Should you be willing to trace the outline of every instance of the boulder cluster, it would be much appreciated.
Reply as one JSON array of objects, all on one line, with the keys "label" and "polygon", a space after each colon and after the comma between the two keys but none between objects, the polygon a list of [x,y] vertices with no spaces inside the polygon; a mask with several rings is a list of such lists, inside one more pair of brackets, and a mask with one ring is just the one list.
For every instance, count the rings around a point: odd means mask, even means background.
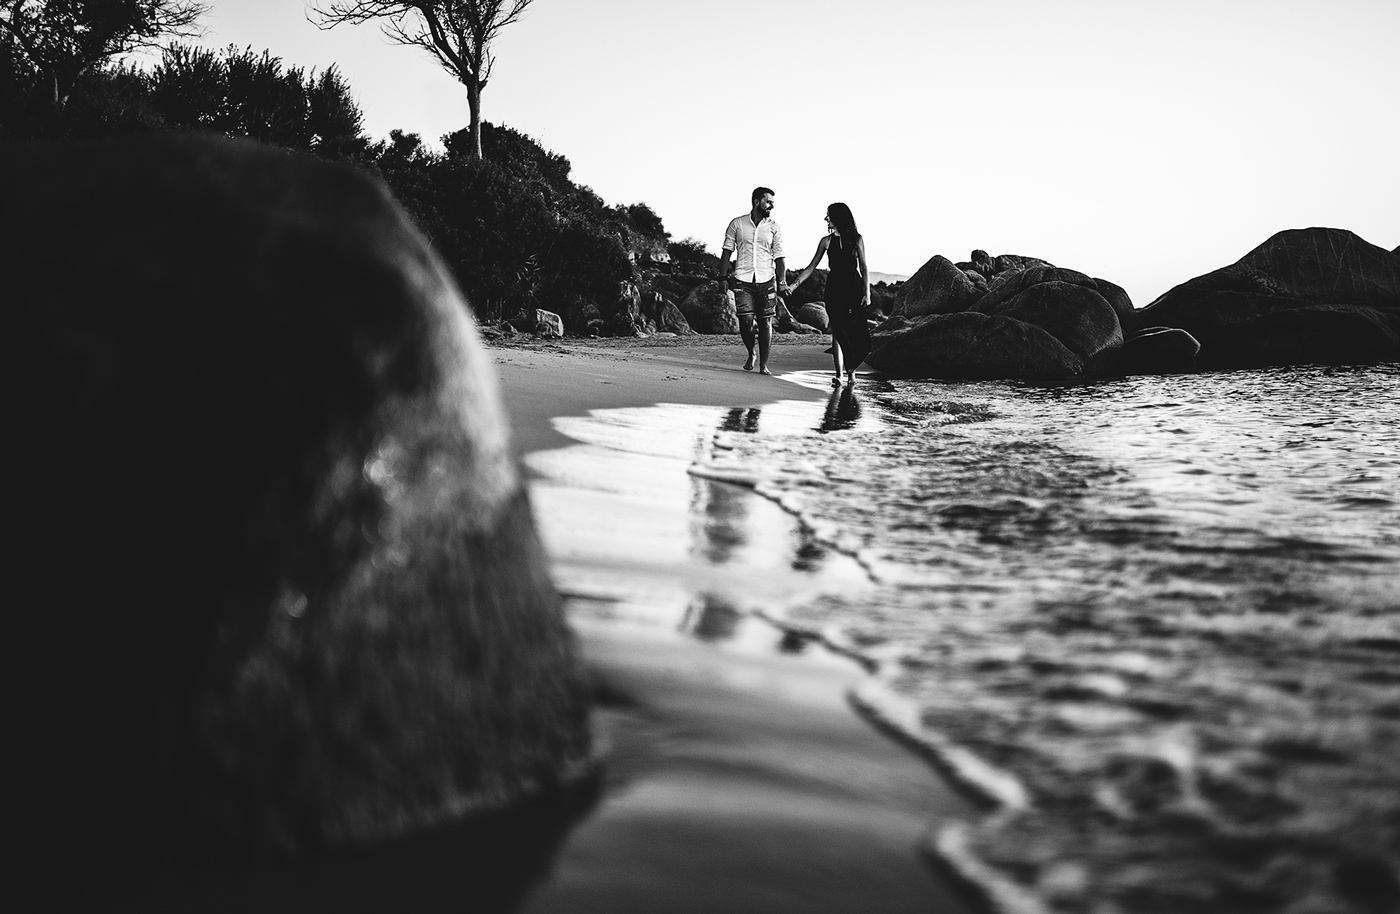
[{"label": "boulder cluster", "polygon": [[872,331],[873,350],[866,362],[883,373],[906,377],[1056,381],[1107,375],[1311,363],[1369,363],[1400,358],[1400,254],[1374,246],[1345,230],[1312,228],[1280,232],[1235,263],[1177,286],[1145,308],[1137,310],[1124,290],[1114,283],[1030,257],[973,252],[970,262],[956,263],[936,255],[900,288],[892,315]]},{"label": "boulder cluster", "polygon": [[[699,334],[738,334],[740,330],[733,292],[722,289],[718,282],[692,277],[695,282],[677,304],[660,292],[646,289],[633,282],[620,282],[616,299],[596,309],[596,313],[581,328],[566,327],[563,319],[556,313],[541,309],[527,310],[506,322],[511,331],[558,339],[571,330],[598,336],[623,337],[644,337],[662,333],[680,336]],[[774,328],[778,333],[826,333],[828,319],[823,302],[807,302],[791,310],[781,298],[777,305]]]},{"label": "boulder cluster", "polygon": [[1140,312],[1144,322],[1183,329],[1200,342],[1199,366],[1212,369],[1299,364],[1358,364],[1400,360],[1400,248],[1388,252],[1348,231],[1328,228],[1308,228],[1277,233],[1233,264],[1182,283],[1159,297]]}]

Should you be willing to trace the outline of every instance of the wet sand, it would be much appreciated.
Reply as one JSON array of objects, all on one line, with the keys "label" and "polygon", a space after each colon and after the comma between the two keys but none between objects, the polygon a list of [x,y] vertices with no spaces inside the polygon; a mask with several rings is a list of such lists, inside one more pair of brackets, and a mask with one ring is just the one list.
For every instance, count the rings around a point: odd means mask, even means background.
[{"label": "wet sand", "polygon": [[[800,416],[808,406],[818,422],[828,395],[816,387],[830,371],[827,337],[780,338],[767,377],[741,370],[743,350],[736,337],[535,343],[493,347],[518,449],[530,467],[537,517],[600,698],[595,724],[607,761],[597,804],[570,830],[542,880],[525,897],[526,912],[958,912],[974,910],[962,889],[923,850],[931,830],[954,819],[974,820],[980,813],[925,762],[854,713],[846,695],[866,677],[861,667],[812,641],[794,637],[753,612],[794,587],[860,586],[856,580],[807,581],[784,565],[781,509],[738,487],[695,479],[685,473],[684,443],[670,442],[651,455],[575,442],[559,429],[592,410],[637,408],[659,403],[738,408],[801,400],[785,409]],[[704,557],[715,542],[738,543],[741,554],[716,562]],[[790,372],[807,372],[808,387],[781,378]],[[681,423],[656,429],[657,436],[674,436]],[[697,499],[710,505],[697,519]]]}]

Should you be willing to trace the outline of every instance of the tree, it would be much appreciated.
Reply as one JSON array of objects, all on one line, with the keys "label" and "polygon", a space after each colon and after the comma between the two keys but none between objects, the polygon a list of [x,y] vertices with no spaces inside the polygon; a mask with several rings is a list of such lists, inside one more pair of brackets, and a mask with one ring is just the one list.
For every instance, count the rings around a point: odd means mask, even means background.
[{"label": "tree", "polygon": [[432,55],[466,88],[470,114],[470,158],[481,159],[481,94],[487,84],[494,62],[489,46],[500,30],[519,19],[532,0],[321,0],[314,20],[320,28],[330,28],[342,23],[354,24],[384,19],[383,31],[394,41],[423,49]]},{"label": "tree", "polygon": [[160,38],[192,35],[196,21],[206,8],[193,0],[0,0],[0,36],[9,46],[9,54],[16,65],[26,66],[34,75],[54,110],[63,109],[80,77],[119,55],[156,46]]}]

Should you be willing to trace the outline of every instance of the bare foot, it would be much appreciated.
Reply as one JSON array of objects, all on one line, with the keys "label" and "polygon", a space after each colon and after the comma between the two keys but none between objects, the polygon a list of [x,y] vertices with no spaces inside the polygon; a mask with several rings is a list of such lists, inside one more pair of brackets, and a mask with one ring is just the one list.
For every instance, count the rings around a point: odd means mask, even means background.
[{"label": "bare foot", "polygon": [[752,371],[754,367],[755,361],[754,355],[750,353],[747,360],[742,367],[746,371]]},{"label": "bare foot", "polygon": [[831,385],[835,388],[841,386],[841,377],[838,375],[833,377],[831,381]]},{"label": "bare foot", "polygon": [[761,366],[759,370],[760,374],[772,376],[772,372],[765,366]]}]

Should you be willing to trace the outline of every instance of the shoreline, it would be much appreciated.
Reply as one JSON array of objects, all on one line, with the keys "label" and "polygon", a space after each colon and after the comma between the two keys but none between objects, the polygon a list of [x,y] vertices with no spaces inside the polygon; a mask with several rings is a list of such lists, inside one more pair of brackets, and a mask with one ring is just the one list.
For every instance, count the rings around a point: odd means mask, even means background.
[{"label": "shoreline", "polygon": [[[586,911],[971,911],[977,908],[961,883],[928,857],[929,835],[950,821],[979,819],[982,811],[923,759],[855,710],[850,693],[869,677],[858,662],[754,614],[806,580],[781,567],[781,526],[796,523],[756,493],[686,472],[717,414],[744,412],[820,418],[829,394],[815,385],[831,371],[825,335],[775,340],[769,378],[740,369],[744,349],[736,337],[490,344],[518,450],[525,461],[538,523],[587,667],[597,684],[595,729],[606,764],[600,798],[564,839],[549,871],[518,910],[539,914]],[[599,416],[620,422],[621,443],[580,440],[596,433]],[[849,568],[812,587],[858,586]],[[717,563],[704,553],[718,542],[740,548]]]}]

